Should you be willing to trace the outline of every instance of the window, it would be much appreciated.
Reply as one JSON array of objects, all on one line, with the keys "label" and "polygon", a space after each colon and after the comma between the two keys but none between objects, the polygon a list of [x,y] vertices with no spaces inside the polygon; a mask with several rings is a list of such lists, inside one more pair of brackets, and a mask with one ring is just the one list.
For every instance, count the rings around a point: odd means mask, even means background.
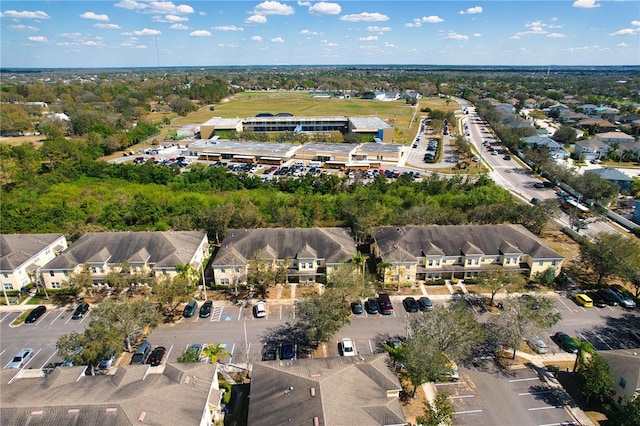
[{"label": "window", "polygon": [[313,267],[313,263],[312,261],[308,263],[308,268],[312,269]]},{"label": "window", "polygon": [[496,262],[500,262],[501,260],[501,256],[497,256],[496,258]]},{"label": "window", "polygon": [[428,264],[428,266],[433,266],[433,260],[431,259],[429,259]]},{"label": "window", "polygon": [[510,264],[511,263],[511,259],[512,258],[508,257],[506,259],[506,264]]},{"label": "window", "polygon": [[475,265],[478,265],[479,264],[479,260],[477,257],[474,262]]},{"label": "window", "polygon": [[230,281],[229,283],[229,278],[221,278],[220,282],[222,286],[223,285],[229,285]]},{"label": "window", "polygon": [[223,273],[225,273],[225,268],[223,267],[224,268],[220,268],[220,272]]},{"label": "window", "polygon": [[3,286],[5,290],[13,290],[13,285],[10,283],[4,283]]},{"label": "window", "polygon": [[544,265],[544,261],[539,261],[539,266],[543,266]]},{"label": "window", "polygon": [[68,275],[68,271],[63,271],[63,276],[67,277]]},{"label": "window", "polygon": [[440,266],[440,260],[438,259],[435,260],[435,265],[438,266]]},{"label": "window", "polygon": [[458,263],[462,263],[462,257],[458,257],[457,261]]},{"label": "window", "polygon": [[468,259],[467,261],[467,265],[471,265],[472,263],[472,259]]},{"label": "window", "polygon": [[49,275],[52,277],[56,276],[55,275],[54,271],[49,271]]},{"label": "window", "polygon": [[8,278],[8,273],[3,273],[2,276],[3,274],[3,278],[6,278],[4,279]]},{"label": "window", "polygon": [[321,266],[321,262],[319,259],[316,263],[319,268]]},{"label": "window", "polygon": [[556,265],[557,267],[557,260],[553,260],[551,263],[551,265],[555,267]]},{"label": "window", "polygon": [[619,383],[620,386],[623,390],[626,386],[627,382],[625,378],[621,377]]},{"label": "window", "polygon": [[61,283],[59,282],[52,282],[51,284],[51,288],[56,289],[60,289],[61,287]]}]

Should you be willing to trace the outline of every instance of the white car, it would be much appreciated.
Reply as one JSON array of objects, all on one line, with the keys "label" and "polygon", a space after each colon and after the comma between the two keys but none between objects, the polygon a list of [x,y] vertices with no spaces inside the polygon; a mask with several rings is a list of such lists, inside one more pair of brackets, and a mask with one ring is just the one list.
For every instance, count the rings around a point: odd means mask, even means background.
[{"label": "white car", "polygon": [[30,348],[24,348],[20,350],[7,366],[7,368],[18,369],[22,367],[34,354],[34,349]]},{"label": "white car", "polygon": [[356,356],[356,353],[354,345],[352,339],[348,338],[343,338],[341,342],[342,355],[345,356]]},{"label": "white car", "polygon": [[254,311],[254,316],[257,318],[262,318],[266,317],[267,313],[266,304],[264,301],[260,301],[258,302],[257,302],[253,309]]}]

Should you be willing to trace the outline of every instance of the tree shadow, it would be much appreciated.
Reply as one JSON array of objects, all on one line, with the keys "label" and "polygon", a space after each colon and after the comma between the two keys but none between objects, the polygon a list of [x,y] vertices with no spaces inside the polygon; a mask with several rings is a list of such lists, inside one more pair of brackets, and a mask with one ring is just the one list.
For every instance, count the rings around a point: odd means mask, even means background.
[{"label": "tree shadow", "polygon": [[263,343],[272,342],[279,345],[288,342],[294,342],[297,348],[297,356],[301,358],[307,358],[318,348],[318,344],[309,340],[308,334],[304,328],[297,323],[286,322],[285,324],[282,324],[275,327],[268,328],[260,339]]}]

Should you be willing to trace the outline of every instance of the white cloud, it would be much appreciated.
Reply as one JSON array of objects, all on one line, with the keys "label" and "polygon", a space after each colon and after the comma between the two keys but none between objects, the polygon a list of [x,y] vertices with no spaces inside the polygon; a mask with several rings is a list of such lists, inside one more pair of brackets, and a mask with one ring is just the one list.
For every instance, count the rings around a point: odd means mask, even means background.
[{"label": "white cloud", "polygon": [[640,21],[636,20],[632,21],[631,20],[631,25],[636,26],[640,26]]},{"label": "white cloud", "polygon": [[181,30],[186,30],[190,29],[189,27],[181,23],[176,23],[174,24],[173,24],[169,27],[170,29]]},{"label": "white cloud", "polygon": [[480,6],[475,6],[477,7],[472,7],[465,10],[462,10],[458,13],[463,14],[478,14],[483,12],[483,8]]},{"label": "white cloud", "polygon": [[33,26],[19,25],[10,25],[6,27],[11,30],[20,31],[39,31],[39,28]]},{"label": "white cloud", "polygon": [[385,21],[389,20],[389,16],[376,12],[372,13],[368,12],[361,12],[363,13],[356,14],[344,15],[339,18],[340,20],[350,22],[368,22]]},{"label": "white cloud", "polygon": [[572,6],[578,8],[595,8],[600,6],[599,4],[595,4],[597,0],[575,0]]},{"label": "white cloud", "polygon": [[290,15],[295,13],[293,7],[276,1],[264,1],[256,6],[253,10],[253,13],[259,15]]},{"label": "white cloud", "polygon": [[610,36],[623,35],[634,35],[640,32],[640,28],[625,28],[627,29],[622,29],[615,32],[609,34]]},{"label": "white cloud", "polygon": [[246,18],[244,22],[248,24],[263,24],[267,22],[267,18],[265,16],[259,15],[253,15],[247,18]]},{"label": "white cloud", "polygon": [[169,14],[190,14],[194,13],[194,9],[190,6],[184,4],[176,6],[172,1],[152,1],[146,2],[131,0],[122,0],[114,5],[117,7],[132,10],[137,10],[147,14],[156,14],[160,15]]},{"label": "white cloud", "polygon": [[378,37],[374,35],[369,35],[371,36],[361,37],[360,36],[359,41],[373,41],[378,40]]},{"label": "white cloud", "polygon": [[564,34],[558,33],[550,33],[545,37],[552,38],[563,38],[568,37]]},{"label": "white cloud", "polygon": [[120,25],[116,24],[108,24],[98,23],[93,26],[96,28],[101,29],[114,30],[121,29]]},{"label": "white cloud", "polygon": [[307,1],[299,1],[298,0],[297,5],[302,7],[306,7],[311,5],[311,2]]},{"label": "white cloud", "polygon": [[620,43],[615,46],[617,47],[621,47],[625,48],[628,47],[632,47],[628,44],[623,42]]},{"label": "white cloud", "polygon": [[121,1],[115,4],[115,6],[121,8],[131,10],[140,10],[145,9],[149,6],[148,5],[144,3],[135,1],[133,0],[121,0]]},{"label": "white cloud", "polygon": [[384,47],[389,48],[393,48],[397,47],[397,46],[391,43],[387,42],[385,42],[384,45]]},{"label": "white cloud", "polygon": [[235,26],[236,25],[227,25],[225,26],[216,26],[211,29],[213,29],[217,31],[244,31],[244,28]]},{"label": "white cloud", "polygon": [[45,12],[41,11],[23,11],[19,12],[15,10],[7,10],[7,11],[0,13],[0,17],[8,17],[18,19],[49,19],[50,17]]},{"label": "white cloud", "polygon": [[367,27],[367,31],[374,32],[381,32],[379,33],[387,32],[391,31],[391,27],[390,27],[371,26]]},{"label": "white cloud", "polygon": [[322,1],[309,7],[309,12],[313,14],[320,14],[335,15],[341,13],[342,9],[340,5],[336,3],[331,3]]},{"label": "white cloud", "polygon": [[413,22],[405,24],[405,27],[410,27],[408,28],[417,27],[421,27],[423,23],[439,23],[444,22],[444,19],[440,18],[439,16],[431,15],[432,16],[427,16],[420,18],[414,18]]},{"label": "white cloud", "polygon": [[152,19],[154,22],[171,23],[184,22],[189,20],[187,17],[170,14],[169,15],[159,16],[153,16]]},{"label": "white cloud", "polygon": [[304,29],[299,32],[300,35],[314,35],[312,36],[320,35],[317,32],[309,30],[310,29]]},{"label": "white cloud", "polygon": [[270,41],[274,43],[284,43],[284,39],[281,37],[275,37],[270,40]]},{"label": "white cloud", "polygon": [[457,40],[468,40],[469,38],[468,36],[461,34],[459,34],[451,30],[450,30],[444,38],[446,39]]},{"label": "white cloud", "polygon": [[160,35],[161,33],[161,31],[152,29],[148,29],[146,28],[142,30],[137,30],[133,32],[133,34],[143,36],[153,36]]},{"label": "white cloud", "polygon": [[48,42],[48,41],[47,37],[43,36],[29,36],[28,39],[29,41],[38,42]]},{"label": "white cloud", "polygon": [[473,36],[476,37],[480,37],[482,36],[481,33],[474,33]]},{"label": "white cloud", "polygon": [[262,37],[260,36],[253,36],[252,35],[251,40],[258,42],[262,42]]},{"label": "white cloud", "polygon": [[96,20],[101,21],[109,21],[109,19],[108,15],[104,14],[96,14],[93,12],[86,12],[80,15],[80,17],[84,19]]},{"label": "white cloud", "polygon": [[196,31],[192,31],[189,35],[192,37],[209,37],[213,34],[207,30],[194,30]]}]

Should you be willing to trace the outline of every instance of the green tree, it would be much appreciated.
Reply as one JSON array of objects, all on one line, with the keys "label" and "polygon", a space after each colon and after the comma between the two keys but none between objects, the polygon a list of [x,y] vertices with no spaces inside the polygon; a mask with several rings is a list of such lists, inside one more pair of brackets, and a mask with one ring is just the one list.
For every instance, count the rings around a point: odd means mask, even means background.
[{"label": "green tree", "polygon": [[579,370],[579,374],[581,387],[581,392],[586,398],[586,403],[588,406],[591,397],[595,395],[602,401],[612,393],[613,389],[613,376],[611,372],[609,364],[603,357],[595,352],[583,367]]},{"label": "green tree", "polygon": [[181,279],[177,276],[172,279],[172,278],[166,275],[157,276],[152,288],[152,296],[153,300],[160,304],[163,309],[164,313],[172,318],[175,316],[176,309],[180,304],[190,300],[193,290],[192,288],[188,286],[184,279]]},{"label": "green tree", "polygon": [[59,356],[63,359],[72,358],[74,365],[86,365],[89,367],[91,374],[94,374],[99,361],[111,351],[119,354],[123,348],[123,335],[121,331],[111,326],[111,324],[103,321],[93,321],[93,319],[83,333],[74,332],[60,336],[56,343],[56,350]]},{"label": "green tree", "polygon": [[404,367],[403,375],[406,376],[413,386],[412,397],[415,397],[418,386],[429,381],[434,381],[438,379],[443,371],[448,365],[450,361],[445,355],[443,351],[438,348],[435,341],[429,336],[423,333],[414,333],[403,345],[404,347],[401,360]]},{"label": "green tree", "polygon": [[425,401],[425,410],[424,414],[416,418],[416,424],[423,426],[453,426],[455,417],[454,416],[455,409],[449,398],[450,394],[446,392],[437,392],[433,402]]},{"label": "green tree", "polygon": [[575,339],[577,349],[576,358],[574,362],[573,372],[581,370],[588,364],[589,359],[591,359],[596,352],[591,343],[585,340]]},{"label": "green tree", "polygon": [[491,266],[480,273],[478,277],[478,283],[489,290],[491,295],[489,306],[493,306],[496,293],[501,290],[504,290],[508,292],[512,290],[517,290],[523,287],[525,283],[524,277],[520,273],[505,270],[502,266]]},{"label": "green tree", "polygon": [[552,137],[553,140],[561,144],[568,145],[574,143],[577,137],[576,131],[573,127],[569,125],[563,124],[554,133]]},{"label": "green tree", "polygon": [[359,250],[355,255],[353,255],[350,261],[352,264],[356,266],[358,279],[360,286],[362,289],[362,296],[364,299],[365,291],[365,271],[366,263],[369,256],[363,255]]},{"label": "green tree", "polygon": [[513,358],[515,359],[516,353],[521,343],[523,338],[538,335],[541,331],[549,329],[559,321],[561,317],[556,311],[552,301],[542,297],[528,296],[515,298],[511,297],[504,302],[504,308],[500,315],[495,315],[490,318],[487,324],[494,341],[499,344],[508,344],[513,350]]},{"label": "green tree", "polygon": [[621,412],[616,415],[616,424],[620,426],[637,426],[640,422],[640,398],[636,397],[636,398],[629,400],[625,401],[622,407]]},{"label": "green tree", "polygon": [[404,357],[405,347],[404,343],[396,346],[396,347],[389,346],[386,342],[381,346],[388,352],[394,368],[396,368],[402,361]]},{"label": "green tree", "polygon": [[226,346],[221,341],[216,344],[210,343],[206,344],[202,351],[202,356],[208,358],[211,364],[215,364],[218,360],[226,357],[231,356],[231,353],[226,350]]},{"label": "green tree", "polygon": [[276,280],[277,270],[273,264],[273,259],[269,259],[268,254],[262,250],[257,250],[247,264],[247,275],[246,279],[247,283],[253,287],[261,297],[266,297],[267,292],[269,287],[274,284]]},{"label": "green tree", "polygon": [[329,288],[321,295],[314,295],[296,302],[296,314],[298,319],[297,324],[300,329],[304,330],[306,335],[311,342],[319,343],[328,341],[338,330],[347,323],[350,315],[350,311],[344,307],[346,302],[340,294]]},{"label": "green tree", "polygon": [[200,354],[197,348],[194,348],[190,346],[190,347],[186,348],[178,358],[177,362],[182,363],[196,363],[200,361]]},{"label": "green tree", "polygon": [[623,259],[636,259],[640,258],[640,245],[638,242],[618,233],[611,233],[600,232],[590,240],[586,239],[581,242],[580,247],[580,253],[582,260],[588,264],[598,275],[598,284],[602,284],[604,279],[610,276],[628,273],[627,264]]}]

